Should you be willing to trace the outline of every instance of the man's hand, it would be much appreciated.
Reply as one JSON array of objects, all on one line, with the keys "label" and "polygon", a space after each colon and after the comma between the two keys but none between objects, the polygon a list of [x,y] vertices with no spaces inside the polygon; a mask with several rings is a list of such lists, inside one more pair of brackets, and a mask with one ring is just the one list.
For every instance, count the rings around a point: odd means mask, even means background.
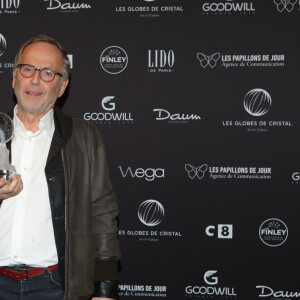
[{"label": "man's hand", "polygon": [[5,184],[5,180],[4,178],[0,178],[0,199],[7,198],[14,196],[21,192],[21,191],[23,188],[23,183],[20,175],[19,174],[15,174],[14,173],[12,182],[8,184]]}]

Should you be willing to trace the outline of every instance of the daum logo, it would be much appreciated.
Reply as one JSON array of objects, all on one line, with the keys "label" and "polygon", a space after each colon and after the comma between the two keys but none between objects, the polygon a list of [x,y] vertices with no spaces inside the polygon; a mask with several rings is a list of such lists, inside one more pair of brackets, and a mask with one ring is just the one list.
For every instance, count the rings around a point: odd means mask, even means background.
[{"label": "daum logo", "polygon": [[207,170],[208,169],[208,165],[206,164],[200,165],[202,166],[195,167],[189,164],[185,164],[185,169],[188,173],[188,176],[192,179],[194,179],[196,176],[198,179],[202,179],[204,177],[205,173]]},{"label": "daum logo", "polygon": [[278,11],[281,12],[285,11],[290,12],[294,9],[294,6],[297,2],[297,0],[274,0],[274,2],[276,6]]},{"label": "daum logo", "polygon": [[270,94],[266,91],[262,89],[257,88],[248,92],[245,96],[243,104],[246,111],[253,116],[258,117],[263,115],[267,113],[269,110],[271,106],[272,102]]},{"label": "daum logo", "polygon": [[291,298],[299,298],[300,296],[300,292],[283,291],[283,290],[278,291],[274,291],[271,287],[259,285],[255,287],[260,290],[258,291],[260,292],[258,296],[262,298],[266,297],[270,297],[272,296],[274,297],[270,299],[287,300],[291,300]]},{"label": "daum logo", "polygon": [[207,284],[211,285],[215,285],[218,284],[218,277],[214,277],[213,275],[218,272],[215,270],[209,270],[211,271],[207,271],[204,275],[204,280]]},{"label": "daum logo", "polygon": [[272,218],[267,220],[262,223],[259,229],[259,235],[262,242],[267,245],[272,247],[276,247],[281,245],[287,240],[288,234],[288,229],[286,225],[283,221],[280,220],[275,218]]},{"label": "daum logo", "polygon": [[145,201],[139,206],[138,211],[138,216],[141,222],[146,225],[149,226],[155,226],[159,224],[160,224],[163,219],[165,213],[164,208],[161,203],[156,200],[154,200],[150,199]]},{"label": "daum logo", "polygon": [[210,66],[212,68],[214,68],[216,66],[217,62],[220,58],[220,53],[215,53],[209,56],[202,53],[197,53],[197,59],[199,60],[200,64],[203,68],[207,68],[205,67]]},{"label": "daum logo", "polygon": [[44,0],[45,2],[49,2],[49,7],[48,5],[47,10],[53,10],[57,9],[64,10],[71,10],[86,9],[90,9],[91,7],[91,5],[84,3],[76,3],[72,1],[71,3],[69,2],[65,2],[58,0]]},{"label": "daum logo", "polygon": [[115,104],[114,102],[110,102],[111,100],[115,98],[115,96],[107,96],[102,99],[101,104],[103,109],[109,111],[115,110]]},{"label": "daum logo", "polygon": [[3,35],[1,33],[0,36],[0,56],[2,56],[6,49],[6,41]]},{"label": "daum logo", "polygon": [[100,56],[100,64],[104,71],[105,71],[110,74],[117,74],[122,72],[127,66],[128,62],[128,58],[127,54],[123,48],[116,46],[110,46],[103,51]]}]

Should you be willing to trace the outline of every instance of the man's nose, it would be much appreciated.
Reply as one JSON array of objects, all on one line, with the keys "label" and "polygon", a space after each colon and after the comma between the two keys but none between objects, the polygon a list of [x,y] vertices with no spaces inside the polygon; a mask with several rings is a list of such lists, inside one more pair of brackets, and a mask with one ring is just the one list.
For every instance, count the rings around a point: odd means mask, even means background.
[{"label": "man's nose", "polygon": [[39,83],[41,79],[40,80],[40,75],[38,70],[37,69],[31,78],[32,83],[35,84],[39,84]]}]

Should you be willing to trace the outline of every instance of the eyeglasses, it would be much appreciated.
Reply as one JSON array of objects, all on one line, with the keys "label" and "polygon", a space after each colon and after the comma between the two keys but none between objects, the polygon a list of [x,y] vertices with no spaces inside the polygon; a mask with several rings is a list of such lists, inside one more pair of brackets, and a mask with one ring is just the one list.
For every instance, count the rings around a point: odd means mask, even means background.
[{"label": "eyeglasses", "polygon": [[57,75],[61,77],[62,77],[62,74],[45,67],[46,68],[39,69],[34,67],[34,66],[27,64],[18,64],[16,68],[20,68],[20,71],[21,75],[27,78],[28,78],[32,77],[35,73],[35,71],[39,71],[40,72],[39,75],[42,80],[46,82],[50,82],[54,80],[56,74]]}]

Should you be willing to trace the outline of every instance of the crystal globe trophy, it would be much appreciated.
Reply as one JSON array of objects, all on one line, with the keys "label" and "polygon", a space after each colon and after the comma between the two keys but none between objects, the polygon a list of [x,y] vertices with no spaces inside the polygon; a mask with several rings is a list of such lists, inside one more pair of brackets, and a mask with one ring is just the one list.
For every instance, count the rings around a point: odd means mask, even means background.
[{"label": "crystal globe trophy", "polygon": [[6,182],[6,183],[10,183],[12,180],[13,176],[16,172],[16,171],[15,167],[10,164],[9,159],[9,151],[6,146],[6,144],[12,137],[14,132],[14,128],[12,119],[4,113],[0,113],[0,178],[5,178]]}]

